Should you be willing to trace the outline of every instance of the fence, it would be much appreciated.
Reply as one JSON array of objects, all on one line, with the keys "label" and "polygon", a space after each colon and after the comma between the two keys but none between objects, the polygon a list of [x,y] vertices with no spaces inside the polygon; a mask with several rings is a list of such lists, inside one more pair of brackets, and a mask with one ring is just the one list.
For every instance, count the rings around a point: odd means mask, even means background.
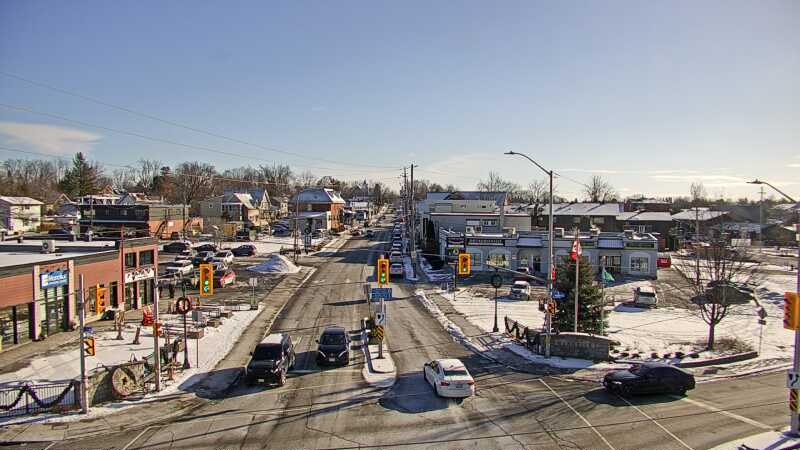
[{"label": "fence", "polygon": [[74,380],[59,383],[41,384],[28,384],[12,387],[0,388],[0,417],[8,417],[49,412],[61,412],[80,408],[80,383]]}]

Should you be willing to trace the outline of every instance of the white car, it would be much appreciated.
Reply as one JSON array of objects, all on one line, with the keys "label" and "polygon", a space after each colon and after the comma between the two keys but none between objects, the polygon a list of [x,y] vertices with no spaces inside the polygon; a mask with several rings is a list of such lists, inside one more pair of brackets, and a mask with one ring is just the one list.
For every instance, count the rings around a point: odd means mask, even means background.
[{"label": "white car", "polygon": [[404,272],[403,265],[402,263],[392,263],[389,268],[389,272],[390,276],[392,276],[397,275],[402,276]]},{"label": "white car", "polygon": [[424,364],[423,369],[424,377],[427,383],[431,385],[438,396],[445,397],[468,397],[474,395],[475,391],[474,380],[462,362],[457,359],[437,359]]},{"label": "white car", "polygon": [[165,270],[167,274],[185,275],[189,275],[193,273],[194,267],[191,260],[185,259],[183,260],[177,260],[172,262],[167,265]]},{"label": "white car", "polygon": [[512,285],[510,294],[511,298],[516,299],[529,300],[531,292],[531,285],[526,281],[518,280]]},{"label": "white car", "polygon": [[392,263],[402,263],[403,261],[403,257],[401,252],[397,250],[393,250],[390,254],[389,259],[391,264]]},{"label": "white car", "polygon": [[221,250],[216,253],[213,260],[216,261],[220,261],[224,262],[227,264],[233,263],[234,257],[233,253],[229,250]]},{"label": "white car", "polygon": [[654,288],[645,286],[641,286],[634,289],[634,304],[655,307],[658,302],[658,298],[656,292]]}]

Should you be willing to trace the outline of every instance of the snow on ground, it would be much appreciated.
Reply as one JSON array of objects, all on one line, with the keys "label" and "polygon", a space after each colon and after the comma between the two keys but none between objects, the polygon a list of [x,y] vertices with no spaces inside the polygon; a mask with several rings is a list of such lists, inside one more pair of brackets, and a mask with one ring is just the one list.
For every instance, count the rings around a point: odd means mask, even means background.
[{"label": "snow on ground", "polygon": [[300,271],[300,268],[294,264],[282,255],[276,254],[268,255],[264,261],[256,265],[248,267],[247,270],[260,273],[296,273]]},{"label": "snow on ground", "polygon": [[406,255],[403,257],[404,267],[404,276],[406,280],[411,281],[417,281],[418,279],[414,271],[412,261],[410,256]]},{"label": "snow on ground", "polygon": [[419,258],[420,266],[423,271],[432,283],[437,283],[448,280],[452,278],[452,270],[434,270],[426,258]]}]

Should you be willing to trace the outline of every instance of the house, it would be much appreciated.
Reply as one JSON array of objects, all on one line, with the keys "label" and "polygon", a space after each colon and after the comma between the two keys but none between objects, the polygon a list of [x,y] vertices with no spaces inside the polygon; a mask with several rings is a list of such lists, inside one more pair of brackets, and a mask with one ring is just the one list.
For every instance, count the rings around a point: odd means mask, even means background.
[{"label": "house", "polygon": [[[439,243],[439,254],[441,258],[453,260],[458,253],[465,252],[471,254],[471,267],[473,271],[493,271],[495,266],[517,271],[520,267],[526,267],[533,273],[542,275],[546,272],[549,262],[549,236],[547,231],[541,230],[503,234],[491,233],[459,233],[442,230]],[[596,269],[603,264],[610,273],[652,278],[657,278],[658,239],[649,233],[640,234],[632,231],[620,232],[601,232],[596,229],[587,233],[580,233],[580,240],[583,254]],[[566,233],[559,227],[554,234],[553,246],[556,266],[569,255],[575,238],[572,233]]]},{"label": "house", "polygon": [[[574,202],[568,203],[553,204],[554,228],[563,228],[570,231],[576,227],[580,230],[589,230],[593,228],[609,232],[622,231],[622,227],[617,222],[616,217],[623,212],[623,204],[618,202],[604,203],[583,203]],[[541,210],[538,215],[543,221],[541,225],[544,228],[549,226],[549,204],[540,205]]]},{"label": "house", "polygon": [[260,229],[267,226],[277,215],[277,211],[270,202],[268,193],[262,188],[257,188],[244,191],[228,190],[223,195],[210,198],[199,202],[199,210],[207,233],[216,227],[218,228],[232,224],[236,230],[244,228],[249,229]]},{"label": "house", "polygon": [[659,250],[663,250],[668,249],[672,250],[677,249],[677,241],[670,237],[670,232],[674,226],[672,216],[669,212],[632,211],[620,213],[616,218],[617,223],[623,230],[632,230],[640,234],[651,234],[657,238],[659,243]]},{"label": "house", "polygon": [[91,230],[98,235],[114,235],[124,230],[129,234],[134,234],[140,236],[154,236],[167,239],[173,232],[182,233],[198,220],[190,218],[189,205],[148,204],[90,204],[88,205],[78,205],[80,216],[79,222],[81,234]]},{"label": "house", "polygon": [[327,212],[331,215],[327,221],[326,229],[330,230],[341,231],[344,229],[344,210],[346,202],[337,192],[329,188],[307,188],[294,195],[291,201],[290,207],[296,217],[299,212]]},{"label": "house", "polygon": [[271,209],[274,215],[274,219],[279,219],[283,218],[287,216],[289,212],[289,206],[288,208],[289,201],[288,197],[284,196],[270,196],[269,200],[271,205]]},{"label": "house", "polygon": [[41,223],[43,202],[27,197],[22,197],[0,196],[0,226],[10,233],[38,232]]},{"label": "house", "polygon": [[653,212],[671,212],[672,204],[671,199],[660,199],[639,197],[637,198],[630,198],[625,201],[623,207],[626,212],[638,211]]},{"label": "house", "polygon": [[694,238],[695,228],[699,225],[700,229],[698,234],[701,236],[720,236],[721,224],[727,220],[728,213],[724,211],[714,211],[706,207],[687,208],[671,216],[676,223],[674,230],[674,234],[677,239],[685,240]]}]

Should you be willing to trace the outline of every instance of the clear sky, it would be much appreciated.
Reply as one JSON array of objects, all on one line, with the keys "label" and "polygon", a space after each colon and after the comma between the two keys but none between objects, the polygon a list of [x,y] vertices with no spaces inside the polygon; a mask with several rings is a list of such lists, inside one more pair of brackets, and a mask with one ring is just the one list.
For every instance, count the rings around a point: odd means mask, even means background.
[{"label": "clear sky", "polygon": [[[0,75],[0,104],[23,107],[85,123],[79,124],[0,106],[0,146],[64,155],[79,149],[105,163],[124,164],[151,157],[169,164],[189,159],[206,160],[221,169],[247,164],[283,163],[343,179],[376,178],[395,184],[404,164],[419,163],[418,176],[467,189],[491,170],[523,185],[541,175],[522,158],[501,155],[509,149],[528,153],[542,164],[580,182],[601,174],[623,194],[686,195],[690,181],[703,181],[711,195],[756,197],[757,187],[742,182],[755,177],[767,179],[793,195],[800,195],[800,1],[446,1],[436,2],[340,1],[242,1],[220,2],[174,1],[7,1],[0,2],[0,70],[204,130],[260,145],[256,148],[173,127]],[[247,158],[217,154],[92,128],[87,123],[253,157]],[[582,186],[562,178],[557,189],[567,196],[575,196]],[[21,156],[0,149],[0,158]]]}]

